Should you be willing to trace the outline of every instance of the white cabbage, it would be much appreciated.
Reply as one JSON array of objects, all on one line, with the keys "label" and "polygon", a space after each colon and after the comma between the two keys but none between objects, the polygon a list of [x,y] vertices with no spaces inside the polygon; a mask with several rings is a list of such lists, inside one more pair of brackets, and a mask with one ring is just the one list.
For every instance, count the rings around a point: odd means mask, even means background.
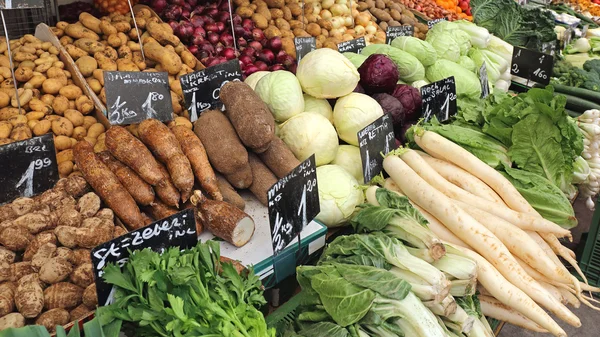
[{"label": "white cabbage", "polygon": [[335,158],[331,163],[332,164],[340,166],[350,173],[360,184],[364,183],[363,171],[362,166],[361,155],[359,147],[351,145],[340,145],[338,149],[337,154]]},{"label": "white cabbage", "polygon": [[358,140],[357,133],[365,127],[370,124],[383,115],[383,109],[376,100],[367,95],[359,93],[352,93],[337,100],[334,109],[333,115],[334,125],[340,138],[349,144],[358,146]]},{"label": "white cabbage", "polygon": [[318,167],[316,171],[318,184],[320,211],[316,218],[328,227],[336,227],[345,223],[351,216],[357,206],[363,203],[364,199],[363,192],[359,189],[359,185],[355,178],[343,168],[337,165],[327,165]]},{"label": "white cabbage", "polygon": [[313,51],[304,56],[299,63],[297,68],[296,75],[304,91],[315,98],[337,98],[348,94],[352,92],[358,84],[360,77],[356,67],[345,57],[340,53],[334,50],[327,48],[322,48]]},{"label": "white cabbage", "polygon": [[305,112],[315,112],[320,114],[327,118],[331,122],[333,122],[333,111],[329,102],[325,99],[318,99],[306,94],[304,94],[305,109],[304,107]]},{"label": "white cabbage", "polygon": [[268,106],[277,122],[283,122],[300,113],[304,112],[304,100],[301,86],[296,77],[293,73],[287,71],[279,70],[268,74],[260,79],[257,84],[255,90],[258,95]]},{"label": "white cabbage", "polygon": [[317,166],[324,165],[330,163],[336,156],[339,143],[335,129],[331,123],[324,117],[318,113],[306,112],[297,115],[291,118],[284,123],[280,125],[279,136],[288,146],[299,161],[304,161],[314,153]]}]

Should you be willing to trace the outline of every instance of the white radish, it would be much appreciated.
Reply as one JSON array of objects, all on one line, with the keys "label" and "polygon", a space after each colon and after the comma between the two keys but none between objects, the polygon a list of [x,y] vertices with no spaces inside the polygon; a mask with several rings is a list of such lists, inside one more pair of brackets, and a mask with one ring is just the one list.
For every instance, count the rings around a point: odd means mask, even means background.
[{"label": "white radish", "polygon": [[485,316],[494,318],[498,320],[507,322],[516,326],[536,332],[548,332],[548,331],[515,310],[492,297],[480,295],[479,298],[482,312]]},{"label": "white radish", "polygon": [[568,304],[571,305],[576,308],[580,308],[581,303],[576,296],[571,293],[571,292],[564,288],[558,287],[556,287],[561,294],[563,298],[565,298]]},{"label": "white radish", "polygon": [[414,138],[419,147],[435,157],[444,159],[457,165],[477,177],[493,189],[511,209],[519,212],[530,213],[533,209],[525,199],[520,194],[516,189],[504,176],[469,152],[458,145],[450,141],[434,132],[416,129]]},{"label": "white radish", "polygon": [[554,236],[550,234],[546,233],[538,233],[548,244],[551,248],[555,254],[559,255],[573,266],[580,276],[581,276],[585,283],[588,283],[587,279],[581,269],[578,265],[576,260],[567,252],[565,247],[563,247],[559,240]]},{"label": "white radish", "polygon": [[548,283],[543,282],[539,282],[540,285],[557,300],[564,304],[565,304],[567,303],[566,299],[563,298],[559,290],[555,287]]},{"label": "white radish", "polygon": [[444,243],[459,251],[469,258],[477,262],[478,270],[478,281],[485,289],[489,294],[497,299],[506,306],[515,310],[547,330],[555,336],[560,337],[566,337],[567,335],[563,329],[535,302],[521,290],[508,281],[496,268],[483,257],[472,250],[457,246],[449,243]]},{"label": "white radish", "polygon": [[481,198],[470,193],[460,188],[446,180],[430,166],[415,151],[408,149],[403,152],[399,157],[413,170],[430,185],[452,199],[464,202],[471,207],[479,208],[504,219],[523,229],[531,229],[535,228],[536,231],[553,233],[562,237],[566,236],[571,237],[570,231],[561,227],[554,223],[536,215],[517,212],[506,207]]},{"label": "white radish", "polygon": [[443,177],[451,183],[473,194],[489,201],[494,202],[502,206],[507,207],[500,197],[487,185],[480,180],[461,168],[448,162],[429,156],[424,156],[419,153],[427,164],[428,164]]},{"label": "white radish", "polygon": [[577,327],[581,326],[580,319],[559,302],[555,300],[552,296],[522,269],[506,247],[491,232],[456,205],[446,196],[432,187],[417,174],[403,161],[395,155],[388,155],[384,160],[383,165],[384,169],[399,186],[409,199],[429,212],[437,218],[457,236],[480,253],[487,259],[509,280],[539,303],[568,323]]}]

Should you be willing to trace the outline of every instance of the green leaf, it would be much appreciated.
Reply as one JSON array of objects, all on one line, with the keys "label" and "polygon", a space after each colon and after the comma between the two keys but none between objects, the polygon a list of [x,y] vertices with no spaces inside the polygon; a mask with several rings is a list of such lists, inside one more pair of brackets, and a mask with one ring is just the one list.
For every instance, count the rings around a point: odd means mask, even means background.
[{"label": "green leaf", "polygon": [[481,309],[479,300],[477,294],[469,296],[455,298],[457,304],[467,312],[470,316],[474,316],[480,319],[483,315]]},{"label": "green leaf", "polygon": [[355,285],[373,290],[383,296],[398,300],[404,299],[410,291],[411,285],[407,282],[399,278],[391,272],[373,267],[366,266],[346,265],[339,265],[335,265],[338,272],[349,282]]},{"label": "green leaf", "polygon": [[83,328],[85,337],[105,337],[102,327],[98,319],[93,319],[88,322],[84,323]]},{"label": "green leaf", "polygon": [[325,336],[330,337],[350,337],[349,331],[334,323],[328,322],[321,322],[319,323],[311,324],[307,324],[303,325],[304,327],[300,332],[302,336],[307,337],[321,337]]},{"label": "green leaf", "polygon": [[130,277],[126,276],[117,265],[113,264],[108,264],[104,269],[104,273],[103,277],[106,283],[115,285],[124,289],[137,293],[138,291],[134,285]]}]

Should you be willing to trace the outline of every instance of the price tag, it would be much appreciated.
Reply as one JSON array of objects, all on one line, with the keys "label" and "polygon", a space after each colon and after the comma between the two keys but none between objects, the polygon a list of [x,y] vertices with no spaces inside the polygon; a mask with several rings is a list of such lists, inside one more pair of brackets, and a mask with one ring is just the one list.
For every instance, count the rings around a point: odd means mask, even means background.
[{"label": "price tag", "polygon": [[364,37],[360,37],[360,38],[342,42],[337,45],[338,49],[340,53],[348,52],[359,53],[363,50],[362,49],[366,47],[366,42]]},{"label": "price tag", "polygon": [[427,22],[428,28],[430,29],[437,24],[443,21],[447,21],[447,19],[445,18],[440,18],[432,20],[431,20]]},{"label": "price tag", "polygon": [[571,42],[574,31],[573,27],[570,26],[566,28],[567,29],[563,32],[562,37],[563,45],[563,49],[567,47]]},{"label": "price tag", "polygon": [[167,72],[132,72],[104,71],[104,76],[108,114],[108,120],[113,125],[120,125],[135,124],[147,119],[154,118],[164,122],[169,121],[173,119],[173,111],[168,76]]},{"label": "price tag", "polygon": [[128,233],[96,247],[91,252],[91,256],[93,267],[99,305],[103,306],[112,303],[112,285],[105,283],[102,277],[103,271],[107,264],[112,263],[116,264],[121,267],[127,262],[131,251],[149,248],[156,252],[163,253],[167,248],[176,246],[182,249],[186,249],[194,247],[197,243],[197,237],[194,210],[192,207],[163,219],[155,222],[147,226]]},{"label": "price tag", "polygon": [[238,59],[233,60],[198,71],[180,77],[181,84],[185,103],[190,114],[190,118],[192,122],[196,121],[201,112],[210,109],[216,109],[224,111],[224,106],[220,99],[220,90],[222,86],[231,81],[242,81],[242,74]]},{"label": "price tag", "polygon": [[410,25],[405,25],[407,26],[388,26],[386,30],[386,44],[391,44],[391,43],[395,38],[403,36],[413,36],[414,34],[414,26]]},{"label": "price tag", "polygon": [[314,50],[316,50],[316,39],[313,37],[295,37],[294,40],[296,55],[297,62],[299,63],[301,59],[309,53]]},{"label": "price tag", "polygon": [[29,197],[43,192],[53,187],[59,179],[54,142],[52,133],[41,136],[0,146],[0,184],[1,188],[0,199],[0,205],[19,197]]},{"label": "price tag", "polygon": [[479,77],[482,90],[481,98],[486,98],[490,93],[489,82],[487,73],[487,69],[485,60],[479,70]]},{"label": "price tag", "polygon": [[42,0],[0,0],[0,9],[27,9],[40,8],[44,8],[44,5]]},{"label": "price tag", "polygon": [[385,114],[358,132],[358,138],[361,156],[363,171],[364,182],[367,183],[383,171],[383,156],[396,148],[395,136],[391,117],[387,114]]},{"label": "price tag", "polygon": [[274,255],[278,254],[291,242],[295,239],[302,230],[320,211],[318,188],[316,174],[315,154],[304,161],[287,175],[281,179],[268,190],[268,209]]},{"label": "price tag", "polygon": [[551,41],[542,43],[541,49],[542,53],[548,54],[552,56],[554,56],[556,52],[558,39],[553,41]]},{"label": "price tag", "polygon": [[550,83],[550,79],[552,72],[554,60],[552,56],[550,55],[534,51],[519,47],[514,47],[511,68],[511,74],[522,78],[546,85]]},{"label": "price tag", "polygon": [[457,113],[457,98],[455,80],[453,76],[441,80],[421,87],[423,118],[427,121],[435,115],[440,122],[444,122],[448,120]]}]

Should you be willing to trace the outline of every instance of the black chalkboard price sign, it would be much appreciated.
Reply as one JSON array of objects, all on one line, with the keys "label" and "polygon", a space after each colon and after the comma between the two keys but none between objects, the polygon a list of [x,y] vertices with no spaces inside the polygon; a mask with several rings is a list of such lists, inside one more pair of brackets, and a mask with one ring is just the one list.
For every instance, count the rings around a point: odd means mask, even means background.
[{"label": "black chalkboard price sign", "polygon": [[301,62],[299,61],[305,56],[312,51],[316,49],[316,39],[313,37],[295,37],[294,40],[296,55],[297,62]]},{"label": "black chalkboard price sign", "polygon": [[224,106],[220,99],[220,90],[223,85],[231,81],[242,81],[242,74],[238,59],[234,59],[229,61],[195,72],[180,77],[180,81],[182,88],[185,103],[190,114],[190,118],[192,122],[196,121],[201,112],[210,109],[224,110]]},{"label": "black chalkboard price sign", "polygon": [[387,114],[385,114],[358,132],[358,138],[362,162],[364,182],[368,182],[383,171],[383,156],[396,148],[395,136],[391,117]]},{"label": "black chalkboard price sign", "polygon": [[407,26],[388,26],[386,30],[386,44],[390,45],[393,40],[398,37],[405,36],[413,36],[414,34],[414,26],[410,25],[405,25]]},{"label": "black chalkboard price sign", "polygon": [[482,90],[481,98],[486,98],[490,93],[489,83],[486,64],[484,61],[479,69],[479,77]]},{"label": "black chalkboard price sign", "polygon": [[457,113],[457,98],[455,80],[453,76],[441,80],[421,87],[422,105],[423,116],[426,122],[434,116],[441,122],[445,122]]},{"label": "black chalkboard price sign", "polygon": [[447,21],[447,19],[445,18],[439,18],[437,19],[431,20],[427,22],[428,28],[430,29],[434,27],[437,24],[443,21]]},{"label": "black chalkboard price sign", "polygon": [[535,51],[515,46],[513,52],[511,66],[511,74],[522,78],[542,84],[549,84],[555,59],[550,55]]},{"label": "black chalkboard price sign", "polygon": [[274,256],[280,252],[291,242],[295,239],[302,230],[320,211],[315,159],[314,154],[294,169],[286,176],[273,185],[268,191],[268,210]]},{"label": "black chalkboard price sign", "polygon": [[102,277],[103,271],[107,264],[112,263],[122,267],[128,260],[131,251],[149,248],[154,251],[161,253],[166,249],[172,247],[179,247],[182,249],[193,248],[197,243],[197,236],[194,212],[194,209],[189,208],[171,216],[155,222],[147,226],[128,233],[98,246],[91,251],[91,256],[96,283],[98,302],[101,306],[110,304],[112,285],[106,284]]},{"label": "black chalkboard price sign", "polygon": [[154,118],[163,121],[169,121],[173,119],[173,111],[168,76],[167,72],[132,72],[104,71],[104,76],[108,114],[108,120],[113,125],[120,125],[135,124],[147,119]]},{"label": "black chalkboard price sign", "polygon": [[41,136],[0,146],[0,204],[6,203],[18,197],[29,197],[43,192],[53,187],[59,178],[54,141],[51,133]]},{"label": "black chalkboard price sign", "polygon": [[362,49],[366,47],[366,41],[364,37],[360,37],[360,38],[342,42],[337,45],[339,53],[340,52],[341,53],[348,52],[359,53],[363,50]]}]

